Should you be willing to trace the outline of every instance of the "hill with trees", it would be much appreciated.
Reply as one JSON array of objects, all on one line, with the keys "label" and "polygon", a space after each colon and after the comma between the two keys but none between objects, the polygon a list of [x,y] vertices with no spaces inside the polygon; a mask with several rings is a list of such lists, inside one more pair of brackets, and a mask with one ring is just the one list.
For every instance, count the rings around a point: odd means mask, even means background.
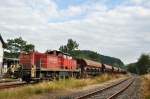
[{"label": "hill with trees", "polygon": [[89,59],[95,61],[101,62],[102,63],[110,65],[117,67],[124,67],[124,63],[119,59],[113,57],[102,55],[96,52],[88,50],[75,50],[68,53],[71,54],[73,57],[78,58],[84,58]]},{"label": "hill with trees", "polygon": [[63,52],[68,53],[74,57],[77,58],[84,58],[100,62],[106,64],[118,67],[125,68],[124,65],[124,64],[120,59],[108,56],[102,55],[96,52],[88,50],[78,50],[79,44],[75,41],[71,40],[73,39],[68,39],[68,43],[65,45],[60,46],[59,50]]}]

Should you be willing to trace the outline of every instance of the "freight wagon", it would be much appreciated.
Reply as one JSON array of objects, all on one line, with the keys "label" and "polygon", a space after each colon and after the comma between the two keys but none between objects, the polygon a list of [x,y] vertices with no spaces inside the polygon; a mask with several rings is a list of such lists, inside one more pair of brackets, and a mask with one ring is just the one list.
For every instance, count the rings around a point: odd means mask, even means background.
[{"label": "freight wagon", "polygon": [[77,65],[80,69],[80,73],[81,77],[85,77],[83,78],[90,76],[88,75],[93,76],[94,76],[98,75],[102,73],[102,64],[101,63],[90,60],[84,59],[77,59]]}]

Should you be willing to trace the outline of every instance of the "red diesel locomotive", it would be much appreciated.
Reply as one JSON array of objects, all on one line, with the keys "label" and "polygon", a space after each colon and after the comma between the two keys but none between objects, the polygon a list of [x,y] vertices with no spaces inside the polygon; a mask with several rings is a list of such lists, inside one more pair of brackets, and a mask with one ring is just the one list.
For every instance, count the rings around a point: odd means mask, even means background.
[{"label": "red diesel locomotive", "polygon": [[84,59],[75,59],[68,54],[64,53],[60,51],[55,50],[53,51],[48,51],[45,53],[34,52],[26,53],[21,53],[19,58],[21,67],[22,67],[22,80],[28,82],[32,81],[33,80],[38,80],[47,79],[49,80],[62,78],[77,77],[75,78],[83,77],[100,75],[101,73],[108,72],[120,73],[124,73],[127,71],[122,70],[122,69],[111,66],[90,60]]},{"label": "red diesel locomotive", "polygon": [[77,77],[77,75],[79,71],[77,67],[77,65],[76,60],[72,58],[72,57],[67,54],[54,50],[56,51],[51,51],[44,53],[35,52],[27,53],[21,53],[19,59],[20,57],[20,64],[22,68],[22,79],[28,82],[28,81],[42,79],[52,79],[66,77],[73,76]]}]

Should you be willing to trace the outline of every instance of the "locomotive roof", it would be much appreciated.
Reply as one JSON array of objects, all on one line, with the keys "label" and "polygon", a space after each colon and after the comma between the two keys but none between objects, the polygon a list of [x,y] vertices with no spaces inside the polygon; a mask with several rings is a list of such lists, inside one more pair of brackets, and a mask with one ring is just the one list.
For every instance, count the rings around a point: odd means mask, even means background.
[{"label": "locomotive roof", "polygon": [[46,52],[51,53],[55,51],[57,53],[61,53],[65,55],[72,56],[70,54],[62,52],[63,51],[55,50],[50,50]]},{"label": "locomotive roof", "polygon": [[3,48],[6,48],[6,44],[3,39],[0,33],[0,40],[2,43]]},{"label": "locomotive roof", "polygon": [[82,59],[86,64],[88,66],[101,67],[101,63],[94,61],[86,59]]}]

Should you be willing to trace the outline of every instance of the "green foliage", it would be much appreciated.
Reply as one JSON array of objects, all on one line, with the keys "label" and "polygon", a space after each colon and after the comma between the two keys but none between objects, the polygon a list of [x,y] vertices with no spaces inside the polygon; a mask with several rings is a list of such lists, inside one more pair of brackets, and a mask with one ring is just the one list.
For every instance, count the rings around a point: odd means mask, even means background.
[{"label": "green foliage", "polygon": [[68,39],[68,41],[66,45],[64,45],[60,46],[59,50],[66,53],[72,51],[76,49],[78,49],[79,44],[76,43],[78,42],[71,40],[73,39]]},{"label": "green foliage", "polygon": [[76,51],[72,51],[68,54],[71,54],[73,57],[78,58],[84,58],[96,61],[101,61],[98,54],[95,52],[84,50],[74,50]]},{"label": "green foliage", "polygon": [[33,44],[29,44],[24,40],[20,37],[19,38],[9,39],[7,41],[7,47],[4,53],[4,57],[18,58],[19,54],[21,51],[28,52],[35,50],[34,49],[34,45]]},{"label": "green foliage", "polygon": [[145,54],[142,54],[137,63],[137,69],[138,67],[139,74],[145,74],[149,71],[147,71],[150,67],[150,56]]},{"label": "green foliage", "polygon": [[138,74],[138,69],[136,65],[136,63],[130,63],[132,64],[128,64],[127,69],[129,72],[133,73]]},{"label": "green foliage", "polygon": [[60,46],[59,50],[65,53],[69,52],[68,51],[68,47],[66,45],[62,46],[64,45]]},{"label": "green foliage", "polygon": [[79,44],[76,43],[78,42],[71,40],[73,39],[68,39],[67,47],[69,51],[72,51],[78,48]]},{"label": "green foliage", "polygon": [[142,75],[148,73],[150,69],[150,56],[146,54],[142,54],[136,63],[130,64],[128,65],[128,69],[130,72]]},{"label": "green foliage", "polygon": [[24,47],[23,51],[27,52],[34,51],[35,46],[32,44],[26,44]]}]

